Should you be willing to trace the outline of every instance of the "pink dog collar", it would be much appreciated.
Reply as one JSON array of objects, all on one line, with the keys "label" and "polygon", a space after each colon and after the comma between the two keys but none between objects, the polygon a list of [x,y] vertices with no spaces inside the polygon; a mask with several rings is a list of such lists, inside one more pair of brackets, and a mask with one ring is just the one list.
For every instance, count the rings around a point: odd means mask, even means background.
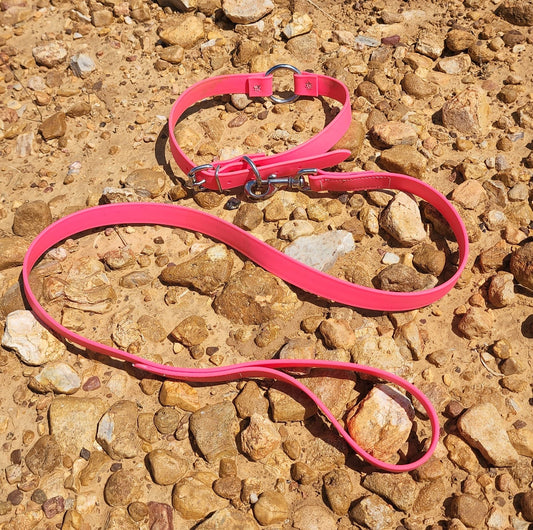
[{"label": "pink dog collar", "polygon": [[[254,171],[258,172],[257,176],[264,180],[273,173],[280,177],[295,175],[301,170],[309,167],[318,168],[332,167],[347,158],[351,152],[347,150],[328,151],[345,133],[351,121],[351,112],[349,92],[345,84],[328,76],[300,71],[292,65],[279,64],[264,73],[236,74],[219,76],[199,81],[183,92],[173,105],[169,117],[169,137],[170,149],[177,164],[191,179],[191,185],[220,191],[244,186],[247,181],[254,177]],[[179,119],[187,109],[200,100],[219,95],[236,93],[245,94],[251,97],[271,97],[275,103],[290,102],[300,96],[323,96],[337,100],[343,105],[336,117],[318,134],[309,140],[282,153],[272,155],[254,154],[248,157],[252,164],[247,163],[242,156],[231,159],[198,166],[188,158],[178,144],[174,132],[175,127]],[[294,94],[291,98],[280,99],[272,95],[273,72],[281,68],[294,71]]]},{"label": "pink dog collar", "polygon": [[[169,378],[189,381],[216,382],[255,377],[263,377],[283,381],[299,389],[311,398],[353,450],[372,465],[391,472],[401,472],[413,470],[428,460],[435,449],[439,438],[439,424],[437,414],[429,399],[415,386],[398,376],[376,368],[351,363],[319,360],[279,359],[249,362],[214,368],[197,369],[166,366],[142,358],[122,350],[93,341],[68,329],[51,317],[40,304],[30,286],[29,277],[32,267],[49,248],[67,238],[86,230],[119,224],[154,224],[185,228],[212,236],[231,246],[285,279],[305,288],[321,282],[325,275],[298,262],[269,246],[232,224],[204,212],[171,204],[145,203],[130,203],[99,206],[79,211],[60,219],[49,226],[35,238],[28,250],[23,263],[22,276],[26,298],[40,322],[66,339],[90,350],[129,362],[139,369]],[[391,464],[378,459],[366,451],[355,442],[323,402],[308,388],[295,378],[284,372],[285,368],[324,368],[364,374],[398,385],[419,401],[425,410],[431,425],[432,435],[428,450],[416,461],[405,464]],[[343,281],[330,278],[333,283],[331,292],[326,282],[321,287],[322,291],[331,293],[328,298],[345,300],[344,289],[358,287]],[[357,298],[351,302],[358,306]]]}]

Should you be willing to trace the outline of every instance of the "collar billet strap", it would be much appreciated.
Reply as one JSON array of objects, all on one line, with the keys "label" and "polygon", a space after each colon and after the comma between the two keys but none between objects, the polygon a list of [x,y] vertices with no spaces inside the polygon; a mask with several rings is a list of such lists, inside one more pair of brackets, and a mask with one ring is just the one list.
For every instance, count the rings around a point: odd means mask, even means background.
[{"label": "collar billet strap", "polygon": [[[195,369],[169,366],[150,361],[116,348],[89,339],[65,327],[53,318],[41,305],[32,290],[29,279],[32,268],[48,249],[70,237],[88,230],[121,224],[152,224],[183,228],[204,233],[231,246],[282,278],[312,292],[323,293],[327,298],[342,301],[347,299],[346,292],[351,292],[355,297],[351,299],[352,305],[359,306],[359,299],[371,298],[366,289],[329,276],[294,260],[234,225],[205,212],[172,204],[150,203],[124,203],[99,206],[81,210],[58,220],[46,228],[34,239],[25,256],[22,272],[23,283],[26,297],[36,316],[43,325],[53,330],[60,336],[88,350],[132,363],[136,368],[168,378],[196,382],[221,382],[245,378],[262,377],[282,381],[295,387],[309,396],[354,451],[372,465],[390,472],[404,472],[413,470],[427,461],[435,450],[439,439],[439,423],[437,413],[428,398],[415,386],[401,377],[377,368],[352,363],[309,359],[277,359],[247,362],[220,367]],[[432,433],[428,448],[417,460],[404,464],[393,464],[379,460],[356,443],[319,397],[297,379],[283,371],[288,368],[317,368],[339,370],[371,376],[399,386],[406,391],[422,405],[430,422]],[[384,293],[383,300],[396,295],[398,293]],[[381,292],[367,289],[377,295]]]},{"label": "collar billet strap", "polygon": [[[299,71],[295,66],[281,64],[273,67],[265,73],[249,73],[224,75],[206,79],[196,83],[183,92],[173,104],[169,117],[169,141],[172,154],[180,169],[192,179],[192,185],[219,191],[244,186],[252,177],[264,180],[275,173],[279,177],[296,175],[299,171],[308,168],[325,168],[332,167],[346,159],[351,153],[347,150],[328,151],[347,132],[351,119],[351,110],[349,92],[345,84],[338,80],[324,75]],[[224,94],[246,94],[249,98],[270,97],[276,103],[287,103],[301,96],[315,97],[322,96],[339,101],[343,105],[335,118],[319,133],[305,142],[282,153],[272,155],[258,154],[249,155],[250,164],[241,156],[229,160],[219,161],[199,166],[189,159],[177,142],[174,130],[180,118],[187,109],[203,99]],[[294,93],[290,98],[281,99],[273,94],[273,72],[278,69],[288,69],[294,72]]]}]

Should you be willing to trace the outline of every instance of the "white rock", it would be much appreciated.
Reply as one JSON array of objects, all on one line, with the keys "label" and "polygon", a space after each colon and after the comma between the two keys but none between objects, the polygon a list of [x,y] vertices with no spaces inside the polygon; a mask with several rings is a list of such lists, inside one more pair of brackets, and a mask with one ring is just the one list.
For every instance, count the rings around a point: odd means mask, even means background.
[{"label": "white rock", "polygon": [[423,241],[426,237],[426,234],[417,203],[408,195],[404,193],[399,193],[384,211],[381,218],[381,227],[400,243],[405,246],[412,246]]},{"label": "white rock", "polygon": [[247,428],[242,431],[241,436],[242,450],[251,458],[256,461],[266,457],[281,445],[281,437],[274,423],[260,414],[254,413],[250,419],[250,423]]},{"label": "white rock", "polygon": [[46,366],[35,378],[38,383],[47,390],[63,394],[71,394],[77,391],[81,385],[81,380],[79,375],[72,367],[65,363],[61,362],[57,362]]},{"label": "white rock", "polygon": [[480,451],[488,462],[494,466],[499,467],[511,466],[518,461],[518,454],[510,442],[505,423],[497,409],[492,403],[487,402],[472,407],[465,412],[458,420],[457,425],[461,436],[466,440],[468,444]]},{"label": "white rock", "polygon": [[2,337],[2,346],[13,349],[24,363],[31,365],[41,365],[58,359],[65,353],[66,349],[65,345],[57,339],[45,328],[38,322],[31,311],[25,310],[18,310],[9,314],[6,318],[4,333]]},{"label": "white rock", "polygon": [[249,24],[257,21],[269,13],[274,9],[274,3],[270,0],[223,0],[222,7],[225,15],[233,22],[239,24]]},{"label": "white rock", "polygon": [[96,67],[94,62],[91,57],[85,54],[80,53],[71,57],[70,62],[70,67],[74,74],[78,77],[82,78],[86,78]]},{"label": "white rock", "polygon": [[382,260],[380,261],[384,264],[389,265],[395,264],[400,262],[400,257],[396,254],[390,252],[386,252],[383,256]]},{"label": "white rock", "polygon": [[63,62],[66,58],[67,54],[67,50],[56,41],[52,41],[52,42],[39,46],[33,48],[32,53],[35,60],[38,65],[42,65],[51,68]]},{"label": "white rock", "polygon": [[452,75],[463,74],[467,72],[471,65],[471,57],[467,54],[461,54],[459,55],[441,58],[437,63],[438,69],[443,72]]},{"label": "white rock", "polygon": [[355,244],[353,236],[350,232],[342,230],[336,230],[317,235],[300,237],[284,249],[285,254],[303,263],[321,271],[325,271],[333,266],[337,259],[355,249]]},{"label": "white rock", "polygon": [[282,31],[286,38],[289,39],[310,32],[313,27],[313,23],[311,17],[307,14],[299,14],[295,13],[289,23]]}]

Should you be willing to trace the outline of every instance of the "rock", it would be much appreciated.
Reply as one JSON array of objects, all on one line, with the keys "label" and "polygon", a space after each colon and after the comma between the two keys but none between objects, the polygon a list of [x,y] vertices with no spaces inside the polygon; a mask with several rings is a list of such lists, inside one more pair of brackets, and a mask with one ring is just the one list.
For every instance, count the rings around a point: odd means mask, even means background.
[{"label": "rock", "polygon": [[520,126],[526,129],[533,129],[533,102],[530,102],[518,109],[518,120]]},{"label": "rock", "polygon": [[406,398],[386,385],[376,385],[360,403],[349,412],[346,420],[350,436],[365,450],[375,457],[381,460],[386,460],[395,455],[407,439],[411,431],[414,414],[410,401]]},{"label": "rock", "polygon": [[198,316],[193,315],[193,316],[188,317],[182,321],[172,330],[170,334],[173,338],[187,347],[199,345],[208,338],[209,334],[206,324],[203,318]]},{"label": "rock", "polygon": [[267,394],[270,405],[271,414],[274,421],[279,422],[302,421],[316,413],[316,406],[312,400],[298,391],[294,387],[281,383],[274,383],[269,389]]},{"label": "rock", "polygon": [[75,75],[83,79],[87,78],[91,72],[95,70],[96,66],[90,55],[79,53],[71,57],[70,62],[70,67],[74,74]]},{"label": "rock", "polygon": [[418,39],[415,47],[415,51],[428,57],[432,59],[436,59],[440,57],[442,53],[444,48],[443,44],[442,39],[437,37],[430,32],[422,34]]},{"label": "rock", "polygon": [[172,452],[164,449],[157,449],[147,454],[147,464],[153,480],[156,484],[165,485],[169,485],[174,484],[186,474],[189,464],[187,460]]},{"label": "rock", "polygon": [[208,518],[195,527],[198,530],[259,530],[259,526],[251,516],[233,508],[227,507],[213,513],[209,518]]},{"label": "rock", "polygon": [[[175,484],[172,493],[172,505],[182,518],[188,520],[197,520],[205,517],[214,511],[224,509],[229,502],[214,493],[210,486],[205,483],[208,481],[207,473],[197,473],[184,478]],[[209,479],[210,484],[214,481],[214,477],[213,480]]]},{"label": "rock", "polygon": [[23,238],[19,237],[0,237],[0,271],[15,267],[22,265],[26,251],[29,245],[29,242]]},{"label": "rock", "polygon": [[470,135],[483,135],[487,133],[490,125],[490,109],[485,92],[476,85],[465,90],[449,100],[444,105],[442,109],[442,118],[444,126],[450,129],[453,129],[463,134]]},{"label": "rock", "polygon": [[279,235],[280,239],[285,240],[293,241],[300,237],[305,236],[310,236],[314,231],[314,227],[310,222],[303,220],[297,219],[299,220],[294,220],[288,221],[284,223],[280,230]]},{"label": "rock", "polygon": [[498,7],[496,11],[497,15],[514,25],[521,26],[533,26],[533,6],[527,2],[522,2],[519,0],[504,0]]},{"label": "rock", "polygon": [[452,200],[464,208],[474,210],[481,205],[483,205],[487,199],[487,193],[479,181],[475,180],[464,180],[452,193]]},{"label": "rock", "polygon": [[164,43],[174,46],[178,45],[185,49],[191,48],[200,40],[204,38],[204,28],[203,21],[198,17],[192,15],[184,15],[174,19],[176,21],[170,26],[159,31],[159,36]]},{"label": "rock", "polygon": [[213,491],[218,495],[223,498],[230,500],[234,500],[239,499],[241,493],[242,485],[241,479],[236,476],[225,476],[216,480],[213,484]]},{"label": "rock", "polygon": [[411,247],[421,242],[427,237],[418,206],[415,200],[405,193],[399,192],[383,212],[380,219],[380,226],[392,236],[397,241],[404,246]]},{"label": "rock", "polygon": [[268,413],[269,402],[260,389],[256,382],[252,381],[248,381],[234,401],[235,407],[240,418],[247,418],[258,414],[267,417]]},{"label": "rock", "polygon": [[35,366],[39,366],[48,362],[57,360],[63,356],[66,350],[64,344],[60,341],[38,322],[31,311],[23,310],[17,310],[7,315],[1,345],[7,348],[13,349],[17,355],[24,363]]},{"label": "rock", "polygon": [[476,456],[476,455],[467,443],[457,436],[450,434],[444,438],[444,444],[448,451],[448,458],[459,467],[470,473],[475,473],[479,471],[480,465]]},{"label": "rock", "polygon": [[154,424],[158,431],[163,434],[170,434],[176,431],[182,419],[182,415],[178,411],[171,407],[163,407],[156,412],[153,419]]},{"label": "rock", "polygon": [[423,485],[413,506],[413,512],[416,514],[425,514],[431,511],[436,506],[441,505],[447,496],[447,489],[443,480],[435,480]]},{"label": "rock", "polygon": [[38,375],[31,379],[29,384],[31,388],[39,392],[52,392],[62,394],[72,394],[79,390],[81,383],[81,379],[77,372],[72,367],[65,363],[58,362],[48,364]]},{"label": "rock", "polygon": [[513,275],[506,272],[501,272],[491,278],[488,291],[488,299],[493,306],[499,308],[511,305],[516,301],[516,295],[514,289]]},{"label": "rock", "polygon": [[240,228],[250,231],[258,227],[261,223],[263,219],[263,213],[255,204],[251,203],[243,203],[239,209],[234,219],[234,224]]},{"label": "rock", "polygon": [[158,0],[158,3],[163,7],[170,6],[182,12],[195,11],[198,7],[198,0]]},{"label": "rock", "polygon": [[78,455],[82,448],[89,448],[93,447],[97,429],[98,422],[105,411],[105,405],[103,401],[97,398],[56,397],[52,402],[49,409],[49,415],[50,433],[54,436],[61,447],[62,451],[70,455]]},{"label": "rock", "polygon": [[453,497],[450,506],[450,515],[457,518],[466,526],[472,528],[479,528],[483,527],[486,517],[488,513],[488,509],[484,502],[469,494],[463,494]]},{"label": "rock", "polygon": [[413,126],[408,123],[397,121],[387,121],[389,122],[380,123],[373,126],[370,132],[370,134],[374,142],[380,147],[388,148],[397,145],[415,145],[418,139],[417,133]]},{"label": "rock", "polygon": [[533,290],[533,242],[527,242],[512,253],[510,264],[510,270],[516,281],[528,289]]},{"label": "rock", "polygon": [[173,519],[173,511],[170,505],[163,503],[151,501],[147,503],[149,519],[148,521],[148,525],[151,530],[173,530],[174,526]]},{"label": "rock", "polygon": [[413,265],[421,272],[438,277],[442,272],[446,263],[446,256],[444,252],[437,249],[432,245],[425,243],[416,248],[416,249],[413,253]]},{"label": "rock", "polygon": [[350,516],[356,523],[375,530],[386,530],[393,526],[395,511],[392,507],[377,495],[370,495],[363,498],[355,503],[350,510]]},{"label": "rock", "polygon": [[427,161],[423,155],[417,151],[415,147],[406,145],[398,145],[383,151],[378,161],[379,165],[388,171],[392,172],[405,174],[413,176],[417,178],[422,178],[426,169]]},{"label": "rock", "polygon": [[377,288],[384,290],[398,292],[409,292],[431,288],[436,285],[436,278],[432,276],[419,273],[414,269],[404,264],[399,263],[388,266],[378,273],[374,280]]},{"label": "rock", "polygon": [[28,133],[20,134],[17,138],[16,142],[16,146],[15,150],[17,155],[20,157],[25,157],[29,156],[33,154],[34,150],[33,144],[35,136],[34,132],[30,132]]},{"label": "rock", "polygon": [[52,41],[52,42],[32,48],[32,54],[37,64],[48,68],[52,68],[60,64],[66,60],[67,54],[67,50],[56,41]]},{"label": "rock", "polygon": [[133,251],[129,246],[121,247],[120,248],[111,250],[107,252],[103,255],[103,261],[110,269],[115,270],[121,270],[129,268],[135,265],[136,261],[136,255]]},{"label": "rock", "polygon": [[410,510],[416,499],[418,492],[418,487],[415,481],[407,474],[397,474],[397,475],[374,472],[367,475],[362,481],[362,486],[386,499],[399,509],[405,512]]},{"label": "rock", "polygon": [[456,55],[457,56],[443,57],[437,61],[437,66],[439,70],[447,74],[452,75],[459,75],[464,74],[468,72],[471,66],[471,60],[469,55],[466,54]]},{"label": "rock", "polygon": [[327,347],[331,349],[339,348],[348,349],[355,345],[356,338],[355,334],[351,328],[348,321],[341,319],[332,319],[323,320],[319,327],[322,336]]},{"label": "rock", "polygon": [[65,135],[67,127],[66,116],[64,112],[57,112],[46,119],[42,122],[39,128],[39,131],[45,140],[51,140],[49,139],[59,138]]},{"label": "rock", "polygon": [[233,265],[233,259],[225,245],[217,244],[201,252],[189,260],[178,265],[168,265],[161,273],[160,277],[161,281],[174,285],[181,285],[194,288],[203,294],[211,294],[229,280]]},{"label": "rock", "polygon": [[159,394],[159,399],[162,405],[167,406],[174,406],[189,412],[194,412],[200,408],[199,398],[197,390],[186,383],[178,381],[165,380],[167,381],[164,381]]},{"label": "rock", "polygon": [[116,508],[111,510],[107,516],[105,525],[104,530],[137,530],[138,526],[132,521],[125,508]]},{"label": "rock", "polygon": [[478,338],[490,335],[494,326],[494,318],[492,314],[479,307],[470,307],[462,317],[458,324],[458,328],[465,337],[469,339]]},{"label": "rock", "polygon": [[[478,262],[480,270],[484,273],[490,272],[502,268],[504,261],[508,254],[508,250],[507,246],[503,240],[500,240],[493,246],[482,251],[479,255]],[[513,259],[511,256],[511,273],[513,270],[512,263]]]},{"label": "rock", "polygon": [[341,225],[341,229],[345,230],[350,232],[355,242],[358,242],[362,240],[366,234],[366,232],[363,224],[360,220],[355,217],[352,217],[347,220]]},{"label": "rock", "polygon": [[104,497],[106,502],[111,506],[126,506],[141,495],[141,490],[140,486],[133,473],[124,469],[120,469],[110,475],[104,487]]},{"label": "rock", "polygon": [[183,60],[184,56],[184,48],[179,45],[172,45],[163,48],[159,51],[159,58],[172,64],[181,64]]},{"label": "rock", "polygon": [[32,473],[41,477],[57,469],[62,464],[62,455],[61,448],[54,436],[46,435],[40,438],[32,447],[27,454],[25,460],[26,465]]},{"label": "rock", "polygon": [[375,335],[368,334],[368,335],[359,337],[351,350],[352,362],[360,364],[367,364],[396,374],[409,379],[412,371],[412,363],[408,361],[403,357],[397,344],[392,337],[384,336],[377,336],[377,332]]},{"label": "rock", "polygon": [[401,85],[404,91],[409,95],[419,99],[424,99],[437,94],[438,90],[437,85],[423,79],[414,73],[407,73],[401,81]]},{"label": "rock", "polygon": [[42,509],[47,519],[51,519],[57,515],[63,513],[65,510],[65,499],[61,496],[56,496],[46,500],[42,505]]},{"label": "rock", "polygon": [[214,208],[220,205],[224,199],[224,195],[220,194],[219,192],[209,191],[200,191],[193,194],[193,198],[196,203],[203,208],[209,210]]},{"label": "rock", "polygon": [[270,0],[222,0],[222,8],[225,15],[228,19],[237,24],[250,24],[257,21],[269,13],[274,9],[274,3]]},{"label": "rock", "polygon": [[24,202],[15,212],[12,228],[15,235],[19,236],[32,238],[39,234],[42,230],[52,223],[52,216],[49,206],[43,201],[37,200],[30,202]]},{"label": "rock", "polygon": [[447,35],[445,41],[446,46],[450,51],[455,52],[459,52],[467,50],[471,46],[475,43],[477,39],[473,34],[468,31],[461,29],[452,29]]},{"label": "rock", "polygon": [[478,449],[489,463],[494,466],[499,467],[511,466],[517,462],[518,458],[518,454],[510,442],[506,430],[504,422],[495,406],[488,402],[472,407],[462,414],[457,423],[457,426],[462,437],[466,440],[468,444]]},{"label": "rock", "polygon": [[348,149],[351,153],[347,160],[353,160],[359,155],[366,135],[366,130],[362,123],[356,118],[353,117],[348,129],[343,136],[332,148],[333,150],[340,149]]},{"label": "rock", "polygon": [[258,501],[253,506],[254,515],[257,520],[262,526],[266,526],[281,523],[287,519],[289,515],[289,508],[284,495],[276,491],[264,491],[259,497]]},{"label": "rock", "polygon": [[520,500],[520,507],[522,512],[522,516],[525,520],[529,522],[533,522],[533,491],[531,490],[522,494]]},{"label": "rock", "polygon": [[281,445],[281,436],[275,426],[270,420],[259,414],[256,413],[251,416],[249,425],[240,434],[242,451],[254,461],[260,460],[266,457]]},{"label": "rock", "polygon": [[423,357],[424,343],[419,328],[414,320],[397,326],[393,336],[401,351],[407,356],[412,355],[413,359],[419,360]]},{"label": "rock", "polygon": [[216,312],[235,323],[248,324],[261,324],[277,318],[285,320],[289,319],[300,305],[298,298],[290,289],[275,276],[262,269],[247,263],[243,269],[232,276],[223,291],[215,300],[213,306]]},{"label": "rock", "polygon": [[291,478],[300,484],[305,485],[309,485],[313,483],[317,480],[317,472],[311,467],[303,462],[295,462],[291,467]]},{"label": "rock", "polygon": [[133,458],[139,453],[140,447],[140,441],[137,435],[137,415],[138,411],[136,403],[125,400],[115,402],[99,421],[96,439],[109,456],[115,460],[119,460],[123,458]]},{"label": "rock", "polygon": [[237,449],[235,441],[235,436],[239,430],[235,408],[231,402],[223,402],[212,405],[209,405],[193,413],[190,418],[189,423],[191,432],[200,451],[208,462],[213,462],[221,458],[233,456],[237,454]]},{"label": "rock", "polygon": [[306,13],[303,14],[299,13],[294,13],[292,17],[290,22],[286,25],[282,31],[283,35],[288,39],[292,39],[294,37],[308,33],[312,30],[313,26],[313,22],[310,16]]},{"label": "rock", "polygon": [[355,245],[353,237],[350,232],[342,230],[333,230],[318,235],[304,236],[300,237],[287,246],[284,250],[285,254],[309,266],[321,271],[325,271],[332,267],[338,258],[355,249]]},{"label": "rock", "polygon": [[161,342],[166,338],[168,334],[165,329],[161,324],[159,320],[154,317],[150,315],[142,315],[137,321],[137,325],[142,337],[148,341],[156,343]]},{"label": "rock", "polygon": [[343,469],[335,469],[324,476],[323,479],[324,489],[325,495],[332,510],[338,515],[345,515],[347,514],[354,495],[352,482],[347,471]]},{"label": "rock", "polygon": [[293,527],[297,530],[335,530],[338,528],[337,523],[337,517],[322,504],[311,504],[305,503],[294,510],[293,517]]},{"label": "rock", "polygon": [[522,428],[520,429],[514,429],[508,431],[508,435],[511,443],[519,455],[525,456],[529,458],[533,458],[533,430],[526,428]]},{"label": "rock", "polygon": [[165,186],[165,174],[160,171],[156,171],[146,168],[138,169],[129,174],[124,183],[127,188],[133,189],[140,196],[144,198],[155,198],[161,195]]}]

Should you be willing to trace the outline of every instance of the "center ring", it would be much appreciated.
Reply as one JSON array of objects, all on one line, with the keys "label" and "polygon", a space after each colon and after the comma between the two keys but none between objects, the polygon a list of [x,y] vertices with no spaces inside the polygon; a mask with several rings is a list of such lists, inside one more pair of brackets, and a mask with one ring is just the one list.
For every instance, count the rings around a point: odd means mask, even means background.
[{"label": "center ring", "polygon": [[[289,64],[277,64],[266,71],[265,76],[273,75],[273,72],[279,69],[287,69],[292,71],[297,74],[301,74],[300,70],[294,66]],[[275,103],[289,103],[295,101],[300,95],[293,93],[292,95],[286,98],[281,98],[271,94],[270,99]]]}]

